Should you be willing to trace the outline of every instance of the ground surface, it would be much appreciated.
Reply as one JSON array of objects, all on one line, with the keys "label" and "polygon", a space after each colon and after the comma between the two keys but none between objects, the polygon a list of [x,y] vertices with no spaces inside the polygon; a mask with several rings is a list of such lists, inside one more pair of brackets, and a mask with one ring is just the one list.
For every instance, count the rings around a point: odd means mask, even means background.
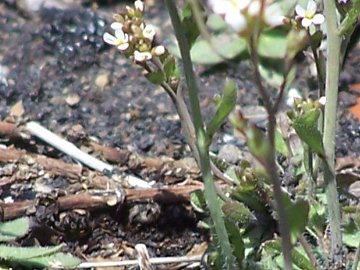
[{"label": "ground surface", "polygon": [[[102,3],[95,11],[86,5],[65,6],[61,9],[49,9],[33,14],[13,0],[0,3],[0,119],[11,118],[18,124],[34,120],[78,145],[86,148],[85,143],[89,137],[95,137],[101,145],[120,148],[144,156],[157,158],[163,156],[177,160],[191,156],[180,129],[180,124],[170,101],[164,92],[148,83],[139,69],[131,64],[114,49],[104,44],[102,34],[107,30],[113,12],[125,4]],[[142,202],[137,204],[149,209],[159,207],[161,212],[154,222],[141,222],[129,214],[136,203],[131,203],[126,208],[93,211],[80,214],[72,211],[66,214],[77,229],[61,229],[57,209],[34,216],[38,223],[32,235],[23,240],[23,245],[30,245],[38,241],[43,245],[66,242],[69,250],[74,254],[90,258],[116,256],[131,257],[134,244],[141,242],[147,244],[151,256],[175,256],[187,254],[196,244],[204,243],[208,238],[207,233],[196,226],[198,218],[186,203],[154,205]],[[359,47],[350,54],[342,75],[339,116],[340,120],[337,135],[337,155],[358,157],[360,153],[360,125],[346,110],[356,99],[348,91],[348,85],[360,81]],[[261,112],[251,79],[251,73],[247,62],[208,69],[201,67],[197,68],[202,84],[202,105],[205,112],[211,111],[211,98],[221,89],[225,75],[235,78],[239,89],[239,104],[251,111]],[[22,184],[3,185],[1,199],[10,196],[15,200],[33,199],[40,194],[33,187],[31,178]],[[140,176],[146,180],[157,180],[159,185],[180,182],[187,177],[178,176],[165,178],[160,170],[151,171],[141,167],[121,165],[122,171]],[[166,41],[171,29],[165,10],[161,3],[149,2],[148,16],[154,25],[165,28],[158,38]],[[69,158],[38,141],[27,144],[18,143],[15,147],[72,162]],[[230,126],[225,125],[212,148],[216,154],[226,142],[245,151],[242,144],[233,137]],[[48,184],[61,193],[74,183],[59,175]],[[308,92],[316,89],[304,78],[307,72],[305,68],[299,75],[295,84]],[[199,180],[198,174],[194,173],[191,180]],[[3,141],[7,146],[14,142]],[[45,230],[47,237],[40,237]]]}]

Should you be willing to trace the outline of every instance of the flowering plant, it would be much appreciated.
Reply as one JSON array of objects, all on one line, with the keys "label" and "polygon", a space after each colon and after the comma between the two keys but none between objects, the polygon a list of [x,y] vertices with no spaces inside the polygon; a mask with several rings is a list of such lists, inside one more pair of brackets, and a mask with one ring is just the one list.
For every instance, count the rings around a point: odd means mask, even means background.
[{"label": "flowering plant", "polygon": [[[215,236],[208,263],[215,269],[334,269],[343,269],[345,250],[342,239],[341,219],[334,166],[334,150],[337,95],[340,66],[360,9],[360,0],[355,0],[350,10],[345,10],[344,1],[324,1],[324,14],[317,10],[316,1],[309,0],[306,6],[296,5],[286,12],[282,9],[281,1],[255,0],[209,0],[205,3],[194,0],[188,0],[184,8],[192,15],[180,18],[177,7],[173,0],[166,1],[181,57],[184,79],[180,75],[176,59],[165,47],[157,43],[155,27],[144,22],[144,4],[137,0],[132,7],[114,16],[115,21],[111,25],[114,34],[104,33],[104,41],[114,46],[127,57],[143,68],[146,76],[152,83],[160,85],[168,93],[180,117],[184,133],[201,170],[204,183],[204,200],[208,208]],[[215,113],[207,123],[203,120],[198,97],[199,89],[191,57],[191,47],[200,36],[212,46],[212,38],[203,20],[216,13],[247,46],[254,73],[254,80],[262,103],[267,113],[267,132],[260,128],[245,117],[241,110],[234,110],[236,103],[236,84],[228,79],[221,97],[217,100]],[[236,132],[246,140],[248,149],[263,169],[254,168],[248,162],[244,162],[232,172],[233,178],[227,174],[229,167],[215,158],[210,158],[209,149],[214,135],[228,117]],[[302,98],[298,92],[290,88],[292,72],[297,63],[297,57],[308,49],[311,51],[316,68],[319,88],[318,96],[315,100]],[[277,127],[277,114],[288,90],[288,105],[292,108],[288,115],[301,147],[291,147]],[[280,79],[277,92],[271,92],[263,82],[261,69],[264,63],[276,62]],[[294,172],[288,172],[296,183],[292,194],[280,182],[287,174],[279,175],[279,158],[287,159]],[[269,40],[265,35],[269,33],[282,34],[274,49],[268,54]],[[312,242],[323,242],[328,218],[331,246],[329,250]],[[214,182],[214,175],[228,183],[229,187],[226,193]],[[319,46],[327,35],[327,59]],[[184,90],[188,91],[191,111],[183,99]],[[271,55],[279,52],[277,46],[282,48],[282,53],[277,55],[276,61],[263,61],[275,58]],[[357,270],[358,257],[351,267]],[[324,187],[317,183],[318,178],[325,182]],[[202,196],[195,194],[197,202],[201,201]],[[310,242],[306,234],[311,235],[315,240]],[[324,192],[326,199],[326,205],[321,199]],[[186,22],[193,27],[186,28]],[[318,164],[322,164],[322,173]]]}]

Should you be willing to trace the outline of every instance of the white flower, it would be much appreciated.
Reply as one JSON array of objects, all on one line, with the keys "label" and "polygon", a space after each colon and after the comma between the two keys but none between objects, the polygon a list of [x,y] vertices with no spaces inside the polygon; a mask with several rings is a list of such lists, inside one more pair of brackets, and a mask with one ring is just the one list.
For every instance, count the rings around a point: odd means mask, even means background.
[{"label": "white flower", "polygon": [[[124,51],[128,49],[129,45],[128,41],[129,41],[128,35],[123,32],[121,28],[117,28],[118,25],[115,24],[115,35],[112,35],[106,32],[103,36],[103,40],[107,43],[111,45],[116,46],[119,50]],[[113,24],[114,24],[113,22],[112,26],[113,28]]]},{"label": "white flower", "polygon": [[289,107],[292,107],[294,105],[294,101],[297,99],[302,99],[302,98],[297,89],[296,88],[293,88],[289,89],[289,90],[287,94],[286,103]]},{"label": "white flower", "polygon": [[155,28],[151,25],[146,25],[144,29],[143,28],[143,33],[142,33],[144,37],[145,38],[150,39],[148,40],[152,41],[156,33]]},{"label": "white flower", "polygon": [[225,15],[228,12],[230,12],[234,10],[241,11],[248,7],[249,3],[250,5],[251,0],[209,0],[209,4],[214,13],[221,15]]},{"label": "white flower", "polygon": [[152,56],[150,52],[140,52],[136,50],[134,53],[134,59],[139,62],[142,62],[150,60],[152,57]]},{"label": "white flower", "polygon": [[279,4],[275,3],[265,8],[265,12],[264,10],[264,20],[267,25],[274,27],[283,24],[284,17],[283,15],[280,7]]},{"label": "white flower", "polygon": [[247,20],[245,16],[238,11],[237,10],[233,10],[227,12],[224,17],[225,22],[233,28],[236,32],[240,33],[247,28]]},{"label": "white flower", "polygon": [[224,19],[226,23],[232,27],[236,32],[240,32],[244,30],[247,26],[247,21],[245,17],[241,12],[246,9],[250,5],[251,0],[209,0],[209,4],[214,13],[221,15]]},{"label": "white flower", "polygon": [[156,56],[159,56],[164,54],[165,52],[165,47],[161,45],[159,46],[157,46],[153,48],[153,51]]},{"label": "white flower", "polygon": [[318,25],[319,24],[323,23],[325,19],[323,15],[321,14],[316,14],[316,2],[312,0],[309,0],[307,6],[306,10],[302,7],[300,5],[296,5],[295,10],[296,13],[299,18],[302,18],[301,23],[303,27],[308,27],[312,24]]},{"label": "white flower", "polygon": [[137,11],[143,12],[144,10],[144,3],[142,2],[143,1],[137,0],[134,2],[134,6]]},{"label": "white flower", "polygon": [[325,106],[326,102],[326,96],[321,96],[323,97],[320,97],[318,101],[321,105]]}]

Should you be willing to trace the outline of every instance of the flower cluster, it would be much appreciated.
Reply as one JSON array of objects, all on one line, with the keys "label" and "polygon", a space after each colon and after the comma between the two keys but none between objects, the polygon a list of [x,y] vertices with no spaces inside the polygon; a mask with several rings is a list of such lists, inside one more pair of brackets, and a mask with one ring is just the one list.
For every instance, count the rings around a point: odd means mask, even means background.
[{"label": "flower cluster", "polygon": [[[253,0],[209,0],[208,3],[213,12],[222,16],[227,24],[231,26],[235,31],[241,35],[245,35],[250,32],[253,26],[257,25],[260,20],[260,25],[267,27],[274,27],[283,24],[284,17],[278,4],[274,3],[270,5],[267,1]],[[264,6],[261,5],[264,3]]]},{"label": "flower cluster", "polygon": [[307,4],[307,8],[305,9],[301,6],[300,5],[296,5],[295,10],[296,15],[295,19],[301,19],[301,25],[306,28],[310,27],[312,24],[317,25],[318,25],[322,24],[325,20],[324,16],[320,13],[316,13],[317,7],[316,2],[313,0],[309,0]]},{"label": "flower cluster", "polygon": [[146,25],[143,20],[144,6],[143,2],[139,0],[134,1],[134,7],[126,7],[126,12],[114,15],[114,22],[110,25],[115,34],[104,33],[103,38],[105,42],[116,47],[128,57],[132,57],[136,62],[144,62],[149,60],[153,57],[163,55],[166,51],[163,46],[156,46],[154,40],[156,32],[154,27],[150,24]]}]

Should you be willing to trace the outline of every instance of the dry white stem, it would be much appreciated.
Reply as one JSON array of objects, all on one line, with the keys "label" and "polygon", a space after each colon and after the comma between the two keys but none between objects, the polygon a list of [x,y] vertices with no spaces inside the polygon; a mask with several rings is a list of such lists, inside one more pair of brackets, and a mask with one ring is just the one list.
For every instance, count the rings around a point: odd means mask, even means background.
[{"label": "dry white stem", "polygon": [[153,268],[150,261],[150,257],[147,250],[146,246],[143,244],[138,244],[136,245],[135,246],[135,250],[137,251],[138,257],[138,262],[140,269],[141,270],[153,270]]},{"label": "dry white stem", "polygon": [[[150,258],[149,261],[152,265],[161,264],[187,263],[200,263],[202,259],[202,255],[195,255],[197,256],[193,256],[171,257],[166,257]],[[126,260],[122,261],[108,261],[98,262],[100,261],[92,262],[85,262],[80,264],[76,269],[92,268],[103,267],[116,267],[129,266],[138,265],[138,260]],[[60,267],[56,267],[56,269],[65,269],[61,267]]]},{"label": "dry white stem", "polygon": [[102,161],[97,159],[90,155],[82,151],[73,144],[57,135],[39,124],[35,122],[30,122],[26,124],[26,129],[34,136],[39,138],[60,151],[61,151],[91,168],[101,172],[107,171],[112,172],[113,168],[114,167]]}]

